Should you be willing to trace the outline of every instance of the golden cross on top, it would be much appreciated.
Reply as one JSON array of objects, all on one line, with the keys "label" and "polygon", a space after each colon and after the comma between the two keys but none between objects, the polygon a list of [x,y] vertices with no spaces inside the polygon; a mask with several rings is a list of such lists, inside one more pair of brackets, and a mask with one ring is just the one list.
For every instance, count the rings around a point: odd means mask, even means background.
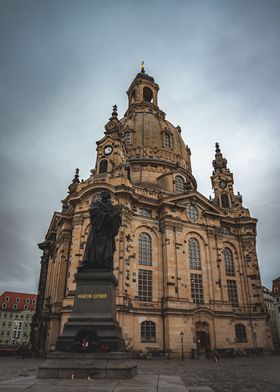
[{"label": "golden cross on top", "polygon": [[141,72],[144,73],[145,73],[144,62],[145,61],[142,61],[141,66]]}]

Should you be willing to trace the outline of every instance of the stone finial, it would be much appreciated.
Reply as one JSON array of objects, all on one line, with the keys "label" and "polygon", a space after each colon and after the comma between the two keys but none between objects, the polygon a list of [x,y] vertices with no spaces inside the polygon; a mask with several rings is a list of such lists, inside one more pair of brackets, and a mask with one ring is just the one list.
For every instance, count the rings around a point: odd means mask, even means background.
[{"label": "stone finial", "polygon": [[69,185],[68,190],[69,192],[68,193],[70,194],[75,192],[77,184],[80,183],[79,175],[79,171],[78,167],[75,171],[75,174],[71,184]]},{"label": "stone finial", "polygon": [[116,104],[112,106],[114,107],[113,108],[112,117],[116,117],[115,118],[118,116],[117,109],[118,109]]},{"label": "stone finial", "polygon": [[219,144],[217,141],[215,144],[216,153],[220,153],[221,151],[219,145]]}]

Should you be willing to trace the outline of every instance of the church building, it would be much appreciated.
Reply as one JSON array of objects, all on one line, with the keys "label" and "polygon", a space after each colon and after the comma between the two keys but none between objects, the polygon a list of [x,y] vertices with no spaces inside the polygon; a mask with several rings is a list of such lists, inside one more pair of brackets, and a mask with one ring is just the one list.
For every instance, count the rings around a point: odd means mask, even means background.
[{"label": "church building", "polygon": [[62,209],[54,214],[44,241],[38,245],[42,251],[40,278],[36,312],[33,321],[33,345],[39,353],[54,349],[57,338],[71,314],[75,292],[75,273],[82,262],[89,229],[89,206],[92,200],[99,198],[101,190],[108,190],[111,194],[113,204],[121,207],[122,222],[116,241],[116,251],[114,255],[114,273],[118,280],[117,295],[117,317],[120,324],[127,349],[171,351],[174,356],[197,349],[205,351],[215,348],[241,350],[260,347],[266,350],[272,349],[271,335],[265,309],[256,249],[256,219],[251,217],[248,209],[243,207],[241,194],[235,194],[233,176],[221,151],[220,145],[216,143],[211,179],[214,195],[209,199],[198,192],[196,180],[192,174],[190,149],[181,137],[181,127],[170,124],[158,103],[159,86],[152,77],[147,74],[143,66],[128,88],[128,108],[122,119],[118,118],[117,107],[113,106],[113,113],[106,124],[103,138],[97,142],[97,153],[95,166],[86,180],[80,180],[78,168],[68,190],[68,194],[62,202]]}]

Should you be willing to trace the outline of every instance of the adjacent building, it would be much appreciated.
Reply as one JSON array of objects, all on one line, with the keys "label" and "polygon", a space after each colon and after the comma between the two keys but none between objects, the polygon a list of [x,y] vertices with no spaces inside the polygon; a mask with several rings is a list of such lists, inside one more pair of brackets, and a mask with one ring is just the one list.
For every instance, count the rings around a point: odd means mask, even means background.
[{"label": "adjacent building", "polygon": [[[280,342],[279,340],[279,336],[277,320],[277,313],[276,313],[274,304],[273,299],[272,291],[267,288],[263,286],[264,304],[265,302],[266,309],[270,327],[272,337],[273,345],[276,349],[278,347]],[[278,314],[279,312],[277,308]]]},{"label": "adjacent building", "polygon": [[0,296],[0,346],[19,346],[22,344],[29,344],[32,318],[34,314],[36,305],[37,295],[35,294],[6,291]]},{"label": "adjacent building", "polygon": [[276,333],[276,342],[275,347],[278,349],[280,349],[280,275],[279,277],[272,281],[272,294],[274,307],[276,322],[278,335],[278,337]]},{"label": "adjacent building", "polygon": [[113,203],[122,207],[122,225],[116,240],[117,246],[114,259],[114,271],[119,283],[117,291],[117,313],[127,347],[137,350],[156,349],[180,353],[182,344],[185,353],[195,349],[208,350],[214,347],[240,349],[262,347],[267,350],[272,348],[270,329],[265,307],[256,249],[256,220],[243,205],[242,196],[234,191],[234,178],[217,142],[215,148],[212,177],[213,197],[207,198],[197,190],[197,184],[192,172],[190,147],[184,143],[180,126],[175,126],[168,121],[158,102],[159,85],[143,69],[135,77],[128,89],[128,107],[122,119],[118,118],[117,107],[113,106],[113,112],[105,127],[104,137],[98,141],[96,163],[86,180],[80,180],[78,168],[68,190],[68,194],[62,202],[62,209],[54,214],[44,241],[38,245],[42,251],[41,268],[37,308],[33,321],[35,349],[41,351],[53,349],[58,335],[71,314],[75,292],[75,273],[82,260],[89,229],[89,204],[105,189],[111,192]]}]

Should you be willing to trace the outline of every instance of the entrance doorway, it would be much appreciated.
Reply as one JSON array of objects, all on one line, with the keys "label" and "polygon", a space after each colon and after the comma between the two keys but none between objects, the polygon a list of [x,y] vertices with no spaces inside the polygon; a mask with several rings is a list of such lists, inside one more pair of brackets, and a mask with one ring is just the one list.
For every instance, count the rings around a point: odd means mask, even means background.
[{"label": "entrance doorway", "polygon": [[196,340],[197,345],[197,349],[205,352],[209,351],[211,347],[210,343],[209,326],[207,322],[202,322],[200,321],[195,324]]}]

